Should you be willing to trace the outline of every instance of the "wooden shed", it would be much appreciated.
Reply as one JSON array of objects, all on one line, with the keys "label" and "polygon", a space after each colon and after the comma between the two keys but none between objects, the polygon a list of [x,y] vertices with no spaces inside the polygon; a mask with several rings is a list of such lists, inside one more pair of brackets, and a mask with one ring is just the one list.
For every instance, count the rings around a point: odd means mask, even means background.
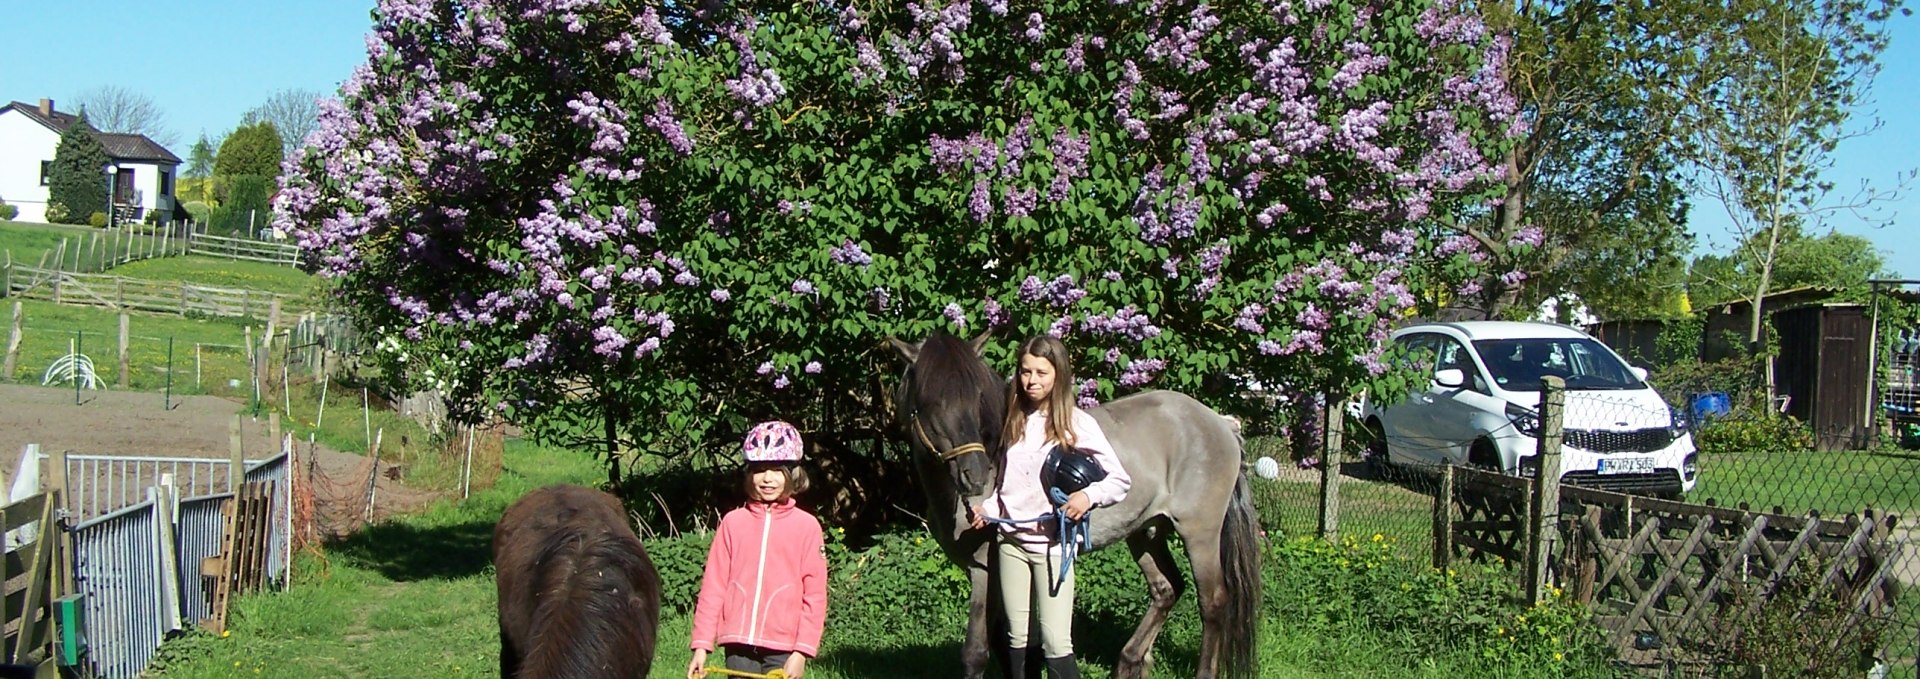
[{"label": "wooden shed", "polygon": [[1769,316],[1780,343],[1774,362],[1776,394],[1787,397],[1786,412],[1811,426],[1819,450],[1857,449],[1872,444],[1874,431],[1871,413],[1873,338],[1873,321],[1864,304],[1821,304],[1781,310]]}]

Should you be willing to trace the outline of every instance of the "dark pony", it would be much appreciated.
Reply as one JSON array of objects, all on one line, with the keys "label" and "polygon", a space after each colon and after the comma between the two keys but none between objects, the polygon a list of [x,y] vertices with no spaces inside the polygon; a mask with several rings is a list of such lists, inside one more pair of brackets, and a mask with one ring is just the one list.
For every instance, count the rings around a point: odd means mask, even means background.
[{"label": "dark pony", "polygon": [[[1169,536],[1179,534],[1188,555],[1203,622],[1198,678],[1255,677],[1257,607],[1262,598],[1258,526],[1243,470],[1242,445],[1237,424],[1190,397],[1172,391],[1148,391],[1118,399],[1088,411],[1098,423],[1133,481],[1125,501],[1089,514],[1095,549],[1123,541],[1143,574],[1150,606],[1120,653],[1115,679],[1141,679],[1149,674],[1150,650],[1187,583],[1170,550]],[[917,452],[913,457],[929,501],[928,527],[950,557],[967,570],[972,584],[969,624],[961,658],[965,678],[982,678],[993,649],[1005,644],[994,615],[987,555],[991,532],[968,528],[967,503],[984,496],[1004,468],[1000,419],[1008,407],[1005,382],[979,356],[986,336],[967,342],[938,331],[919,344],[892,341],[908,364],[896,398],[900,422]]]},{"label": "dark pony", "polygon": [[577,486],[557,485],[536,490],[508,507],[496,527],[492,544],[498,592],[502,679],[606,679],[647,677],[653,659],[659,615],[660,581],[658,573],[629,524],[621,503],[608,493]]}]

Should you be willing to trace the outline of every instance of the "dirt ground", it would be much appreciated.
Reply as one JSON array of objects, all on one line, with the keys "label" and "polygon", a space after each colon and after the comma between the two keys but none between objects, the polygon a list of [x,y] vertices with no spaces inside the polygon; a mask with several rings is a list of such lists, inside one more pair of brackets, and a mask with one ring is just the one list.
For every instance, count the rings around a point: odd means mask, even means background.
[{"label": "dirt ground", "polygon": [[[9,488],[24,445],[37,442],[43,452],[62,451],[80,454],[228,458],[230,421],[243,405],[216,396],[175,396],[173,410],[164,409],[162,395],[142,392],[84,391],[78,406],[72,389],[0,384],[0,478]],[[433,493],[407,487],[381,473],[377,482],[376,517],[420,509],[439,497]],[[351,477],[363,478],[368,470],[366,456],[319,447],[316,473],[332,485],[345,485]],[[263,459],[278,451],[264,419],[242,417],[243,456],[248,459]],[[355,494],[316,492],[316,512],[321,518],[356,516],[363,508],[348,506]],[[302,441],[298,452],[307,452]]]}]

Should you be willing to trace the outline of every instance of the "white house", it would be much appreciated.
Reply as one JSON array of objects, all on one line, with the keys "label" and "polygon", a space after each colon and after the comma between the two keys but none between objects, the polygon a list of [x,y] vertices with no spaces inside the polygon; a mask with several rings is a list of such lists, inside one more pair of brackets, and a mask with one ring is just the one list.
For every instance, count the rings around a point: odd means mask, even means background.
[{"label": "white house", "polygon": [[[77,116],[56,110],[51,99],[40,99],[38,106],[16,101],[0,107],[0,200],[19,208],[18,221],[44,222],[49,195],[48,174],[62,132],[75,122]],[[155,210],[160,220],[170,220],[176,211],[174,179],[182,159],[144,135],[95,132],[94,137],[99,140],[113,164],[102,171],[101,182],[112,182],[117,221],[139,221]],[[68,206],[85,214],[105,210],[104,206]]]}]

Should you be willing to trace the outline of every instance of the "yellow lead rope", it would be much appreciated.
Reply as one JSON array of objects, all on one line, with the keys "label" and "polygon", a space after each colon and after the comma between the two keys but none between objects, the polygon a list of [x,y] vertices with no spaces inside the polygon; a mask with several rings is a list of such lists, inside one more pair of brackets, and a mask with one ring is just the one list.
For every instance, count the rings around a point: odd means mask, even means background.
[{"label": "yellow lead rope", "polygon": [[701,677],[713,675],[737,677],[744,679],[787,679],[787,675],[783,668],[777,668],[763,674],[713,667],[702,668]]}]

